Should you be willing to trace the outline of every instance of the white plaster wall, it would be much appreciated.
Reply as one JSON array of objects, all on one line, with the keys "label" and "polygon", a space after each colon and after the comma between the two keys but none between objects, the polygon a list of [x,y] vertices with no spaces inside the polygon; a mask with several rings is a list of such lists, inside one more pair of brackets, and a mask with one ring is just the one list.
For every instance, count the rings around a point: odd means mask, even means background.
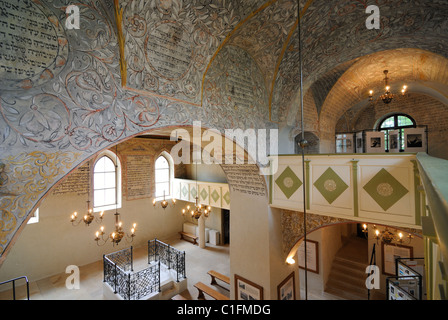
[{"label": "white plaster wall", "polygon": [[[26,275],[30,281],[34,281],[57,274],[64,273],[67,266],[72,265],[82,266],[102,259],[102,255],[132,246],[136,247],[145,246],[148,240],[156,238],[165,238],[173,235],[182,230],[182,226],[184,219],[179,212],[179,206],[168,208],[164,211],[161,207],[154,209],[150,198],[146,199],[127,201],[123,198],[122,208],[118,210],[121,215],[125,231],[129,232],[133,222],[137,223],[137,235],[133,243],[127,243],[123,240],[118,246],[113,247],[110,242],[100,248],[94,240],[95,234],[101,225],[94,222],[87,228],[82,222],[78,227],[73,227],[70,222],[70,216],[73,211],[77,211],[80,215],[86,207],[86,196],[68,195],[60,196],[50,195],[41,203],[39,211],[39,223],[27,225],[0,269],[0,282],[16,277]],[[114,227],[115,219],[114,214],[116,210],[106,211],[103,224],[107,235]]]}]

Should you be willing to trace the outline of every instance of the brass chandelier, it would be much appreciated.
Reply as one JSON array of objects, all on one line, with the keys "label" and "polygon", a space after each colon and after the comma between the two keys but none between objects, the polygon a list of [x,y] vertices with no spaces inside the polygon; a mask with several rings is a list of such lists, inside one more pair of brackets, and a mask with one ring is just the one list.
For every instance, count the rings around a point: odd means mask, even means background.
[{"label": "brass chandelier", "polygon": [[197,220],[198,219],[203,215],[204,215],[205,219],[209,217],[211,211],[211,207],[210,206],[204,207],[200,204],[199,203],[199,199],[196,195],[195,200],[195,204],[194,209],[189,205],[188,204],[186,208],[182,209],[182,215],[185,216],[189,213],[191,217]]},{"label": "brass chandelier", "polygon": [[[191,218],[194,219],[198,220],[202,215],[206,218],[208,218],[210,214],[211,210],[211,206],[203,207],[199,202],[199,198],[197,195],[195,198],[195,204],[193,209],[189,204],[186,208],[182,209],[182,215],[185,216],[190,213]],[[197,193],[199,193],[197,177],[197,160],[196,163],[196,174],[195,172],[196,180],[196,189]]]},{"label": "brass chandelier", "polygon": [[73,226],[77,226],[78,225],[82,222],[84,222],[86,226],[88,226],[94,221],[98,222],[96,223],[101,223],[103,220],[104,215],[104,211],[100,212],[99,218],[96,218],[93,213],[93,210],[90,205],[90,198],[89,200],[90,194],[90,187],[88,187],[88,191],[87,192],[88,196],[87,205],[87,210],[83,217],[78,220],[78,212],[73,212],[71,216],[71,220],[70,220]]},{"label": "brass chandelier", "polygon": [[154,208],[158,205],[156,204],[160,203],[160,206],[164,209],[165,209],[170,205],[174,207],[176,204],[176,199],[172,198],[171,200],[171,204],[170,202],[166,200],[165,195],[165,189],[163,192],[163,200],[162,200],[159,202],[158,202],[156,198],[153,199],[153,204]]},{"label": "brass chandelier", "polygon": [[[377,243],[381,241],[382,242],[386,244],[390,244],[394,242],[396,242],[400,244],[406,243],[410,243],[414,237],[410,234],[409,234],[405,237],[403,233],[403,232],[396,230],[392,231],[387,227],[385,227],[385,229],[381,231],[375,226],[377,225],[373,225],[374,237],[373,237],[377,242]],[[364,234],[367,239],[368,237],[368,229],[367,224],[363,224],[363,228],[362,231]]]},{"label": "brass chandelier", "polygon": [[[389,70],[384,70],[383,72],[385,75],[384,81],[385,83],[385,91],[380,97],[380,98],[383,102],[383,103],[387,104],[391,103],[394,99],[399,97],[399,95],[394,94],[391,92],[391,88],[389,84],[388,71]],[[406,95],[407,87],[406,85],[403,85],[401,92],[401,96],[405,96]],[[373,102],[373,90],[369,90],[369,101]]]},{"label": "brass chandelier", "polygon": [[119,244],[124,237],[128,242],[132,242],[136,234],[135,235],[137,225],[138,224],[134,223],[131,229],[131,234],[126,234],[123,230],[122,225],[122,221],[119,220],[120,215],[116,210],[115,217],[115,230],[111,232],[107,238],[104,237],[105,233],[104,230],[104,226],[101,226],[100,231],[97,230],[95,240],[100,247],[105,244],[110,240],[114,246]]}]

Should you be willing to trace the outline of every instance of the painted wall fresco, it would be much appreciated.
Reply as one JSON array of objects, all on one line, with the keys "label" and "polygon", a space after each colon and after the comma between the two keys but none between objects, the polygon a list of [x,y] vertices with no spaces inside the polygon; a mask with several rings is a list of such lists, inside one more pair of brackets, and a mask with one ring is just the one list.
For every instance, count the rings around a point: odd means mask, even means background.
[{"label": "painted wall fresco", "polygon": [[[159,0],[80,0],[75,2],[80,10],[80,30],[68,30],[64,28],[66,6],[74,3],[70,0],[14,0],[0,2],[0,41],[0,163],[4,164],[0,203],[0,255],[4,252],[16,232],[22,228],[29,212],[63,176],[98,151],[143,132],[159,128],[191,125],[193,120],[202,120],[203,126],[221,130],[228,128],[276,128],[276,124],[270,121],[282,121],[294,126],[297,120],[297,38],[294,34],[297,17],[296,0],[205,1]],[[305,89],[343,63],[376,51],[404,47],[422,48],[446,57],[447,32],[446,1],[397,0],[381,2],[382,26],[380,31],[365,30],[365,2],[353,1],[301,0],[303,23]],[[245,91],[232,87],[241,79]],[[314,105],[318,108],[323,100],[321,96]],[[15,175],[25,175],[27,179],[17,179]],[[115,12],[121,15],[116,23]],[[232,70],[228,77],[223,72]]]},{"label": "painted wall fresco", "polygon": [[[196,28],[185,26],[179,44],[184,46],[191,41],[191,60],[195,60],[196,66],[163,69],[154,61],[159,57],[137,53],[147,67],[152,60],[153,67],[148,74],[157,75],[157,79],[164,83],[160,88],[176,87],[182,81],[193,84],[197,91],[194,95],[189,85],[180,86],[184,92],[165,90],[151,91],[148,87],[127,88],[122,86],[122,71],[118,31],[115,18],[114,1],[77,1],[80,12],[80,29],[68,30],[63,28],[66,17],[65,8],[72,2],[67,0],[50,0],[37,2],[25,1],[1,2],[3,24],[7,23],[11,34],[2,34],[8,47],[2,45],[1,52],[4,69],[0,67],[0,78],[3,82],[0,91],[0,161],[3,165],[0,206],[0,252],[2,256],[15,235],[25,226],[28,215],[49,190],[69,172],[97,152],[121,141],[149,130],[163,127],[191,125],[194,120],[202,119],[204,127],[212,127],[220,130],[226,128],[261,128],[273,126],[266,121],[265,89],[260,86],[260,73],[255,71],[256,64],[241,50],[223,50],[222,55],[216,55],[216,65],[222,69],[222,61],[232,52],[233,61],[227,64],[239,74],[232,74],[234,81],[243,74],[252,85],[258,86],[252,95],[258,103],[244,108],[227,110],[228,104],[198,107],[201,97],[201,84],[205,68],[215,48],[241,18],[258,7],[257,1],[248,1],[235,7],[235,2],[189,2],[181,6],[189,9],[188,13],[181,11],[180,1],[151,1],[148,7],[148,19],[159,17],[159,22],[180,17],[196,21]],[[15,61],[6,62],[5,57],[19,41],[14,29],[19,19],[14,14],[21,10],[29,11],[22,19],[29,19],[23,25],[31,35],[22,38],[23,43],[45,38],[48,30],[48,39],[25,49],[23,55],[18,55]],[[139,35],[132,29],[139,20],[129,11],[129,1],[120,1],[120,8],[128,10],[122,21],[125,30],[134,37]],[[158,29],[152,29],[152,42],[164,32],[174,32],[179,23],[160,24]],[[36,57],[33,68],[24,74],[13,68],[19,68],[24,60]],[[177,48],[175,56],[183,58],[188,52]],[[131,70],[128,74],[132,84],[138,78]],[[138,6],[145,6],[146,1],[132,1]],[[204,58],[199,66],[201,42]],[[220,89],[227,85],[219,83],[221,78],[215,81]],[[226,9],[229,16],[216,15]],[[246,117],[248,109],[256,110],[251,112],[252,117]],[[15,77],[9,76],[12,71],[18,72]],[[133,42],[129,38],[128,51]],[[255,113],[262,109],[261,116]],[[195,19],[190,15],[196,11]],[[31,31],[37,22],[38,27]],[[214,81],[209,75],[208,81]],[[208,39],[200,38],[207,35]]]}]

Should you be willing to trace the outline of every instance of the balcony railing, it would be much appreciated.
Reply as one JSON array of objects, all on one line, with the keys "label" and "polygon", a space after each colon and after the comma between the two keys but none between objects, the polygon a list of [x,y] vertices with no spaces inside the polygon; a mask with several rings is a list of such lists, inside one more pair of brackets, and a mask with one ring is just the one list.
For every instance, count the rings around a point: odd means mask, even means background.
[{"label": "balcony railing", "polygon": [[[362,222],[382,224],[421,229],[421,203],[420,198],[418,168],[416,162],[416,154],[334,154],[330,155],[305,155],[305,177],[302,168],[302,157],[297,155],[278,156],[278,170],[271,178],[270,189],[270,203],[272,207],[280,208],[295,211],[302,211],[305,203],[307,211],[314,214],[353,220]],[[303,200],[303,188],[305,188],[305,198]]]},{"label": "balcony railing", "polygon": [[148,242],[148,267],[140,271],[134,272],[133,265],[133,247],[125,249],[103,256],[104,281],[114,290],[114,293],[119,295],[126,300],[138,300],[155,292],[161,292],[161,264],[167,268],[176,272],[176,281],[178,282],[182,279],[186,278],[185,253],[178,250],[156,239]]}]

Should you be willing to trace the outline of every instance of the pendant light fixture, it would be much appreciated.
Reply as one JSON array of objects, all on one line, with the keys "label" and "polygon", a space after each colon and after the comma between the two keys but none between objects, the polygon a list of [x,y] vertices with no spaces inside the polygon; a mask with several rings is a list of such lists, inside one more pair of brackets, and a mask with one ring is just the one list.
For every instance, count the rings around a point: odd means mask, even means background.
[{"label": "pendant light fixture", "polygon": [[[206,207],[201,205],[199,202],[199,198],[196,194],[194,208],[193,208],[189,205],[188,204],[186,208],[182,209],[182,214],[183,216],[190,215],[192,219],[194,219],[198,220],[202,215],[206,218],[208,218],[210,214],[211,210],[211,207],[209,206]],[[197,194],[199,193],[197,175],[197,161],[195,162],[196,166],[195,178],[196,182],[196,188]]]},{"label": "pendant light fixture", "polygon": [[[394,94],[391,92],[391,88],[389,84],[388,71],[389,70],[384,70],[383,72],[385,75],[384,81],[385,85],[385,92],[380,97],[384,104],[388,104],[392,102],[394,99],[399,97],[399,95]],[[407,86],[403,85],[401,92],[401,96],[405,96],[407,91]],[[373,102],[373,90],[369,90],[369,101]]]},{"label": "pendant light fixture", "polygon": [[71,216],[71,222],[73,226],[77,226],[78,225],[82,222],[87,226],[88,226],[94,221],[98,222],[96,223],[101,223],[103,220],[104,215],[104,211],[100,212],[99,218],[96,218],[93,213],[93,210],[90,205],[90,179],[89,179],[88,183],[87,198],[88,196],[87,203],[87,208],[86,212],[83,216],[82,218],[78,217],[78,212],[73,212]]}]

